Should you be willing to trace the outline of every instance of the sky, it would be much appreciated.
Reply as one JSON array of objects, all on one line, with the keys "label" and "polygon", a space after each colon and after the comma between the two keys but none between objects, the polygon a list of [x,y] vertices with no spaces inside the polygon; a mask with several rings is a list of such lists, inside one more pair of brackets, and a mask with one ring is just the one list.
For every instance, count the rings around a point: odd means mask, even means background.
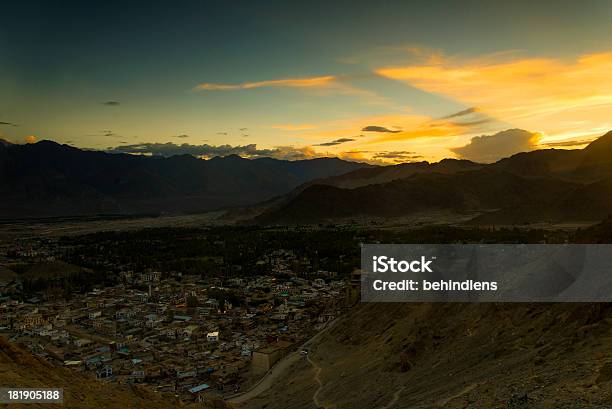
[{"label": "sky", "polygon": [[82,148],[141,154],[193,154],[204,158],[234,153],[247,157],[271,156],[288,160],[327,156],[378,163],[397,163],[454,157],[489,162],[517,152],[542,148],[579,148],[612,128],[612,3],[608,1],[349,1],[263,1],[225,2],[61,2],[5,2],[0,30],[0,137],[18,144],[48,139]]}]

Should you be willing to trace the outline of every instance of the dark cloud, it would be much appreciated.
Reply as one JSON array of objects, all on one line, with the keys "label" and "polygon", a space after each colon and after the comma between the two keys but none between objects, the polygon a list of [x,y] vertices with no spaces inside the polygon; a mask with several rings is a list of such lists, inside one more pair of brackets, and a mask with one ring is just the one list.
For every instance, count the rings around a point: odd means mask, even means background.
[{"label": "dark cloud", "polygon": [[122,137],[122,136],[115,133],[111,130],[105,130],[101,132],[104,134],[102,135],[108,137],[112,137],[117,138]]},{"label": "dark cloud", "polygon": [[119,101],[109,100],[111,101],[107,101],[100,103],[106,106],[119,106],[120,104],[120,102]]},{"label": "dark cloud", "polygon": [[0,122],[0,125],[4,125],[9,126],[17,127],[20,125],[10,122]]},{"label": "dark cloud", "polygon": [[190,136],[186,134],[179,134],[181,135],[176,135],[172,137],[174,138],[187,138]]},{"label": "dark cloud", "polygon": [[464,116],[479,112],[479,109],[476,107],[471,107],[464,110],[453,113],[442,118],[443,119],[450,119]]},{"label": "dark cloud", "polygon": [[244,127],[243,128],[239,128],[239,130],[243,132],[248,130],[248,128]]},{"label": "dark cloud", "polygon": [[362,131],[369,132],[378,132],[397,133],[401,131],[399,130],[391,130],[385,127],[379,126],[371,125],[363,128]]},{"label": "dark cloud", "polygon": [[[471,107],[461,111],[453,113],[444,117],[439,120],[431,122],[431,126],[437,126],[441,123],[447,122],[455,126],[466,127],[475,127],[496,121],[494,119],[481,112],[479,108],[475,107]],[[453,121],[449,121],[447,120],[457,118],[457,120]]]},{"label": "dark cloud", "polygon": [[334,146],[349,142],[355,141],[355,139],[351,138],[341,138],[333,141],[328,142],[315,145],[313,146]]},{"label": "dark cloud", "polygon": [[474,136],[466,146],[450,149],[461,158],[468,159],[477,162],[482,162],[487,163],[494,162],[502,158],[507,157],[519,152],[530,151],[536,147],[540,138],[540,134],[520,129],[510,129],[491,135]]},{"label": "dark cloud", "polygon": [[422,156],[418,155],[414,152],[408,151],[386,151],[382,152],[378,152],[373,155],[373,159],[393,159],[397,162],[401,162],[409,160],[413,160],[422,158]]},{"label": "dark cloud", "polygon": [[183,155],[187,154],[203,158],[211,158],[217,156],[237,155],[248,158],[270,157],[279,159],[294,160],[313,158],[319,156],[309,147],[298,148],[290,146],[280,146],[270,149],[259,149],[256,144],[240,145],[234,146],[226,144],[224,145],[214,145],[204,144],[200,145],[182,144],[177,144],[170,142],[165,143],[150,143],[134,144],[107,148],[108,152],[115,153],[144,154],[167,157],[177,155]]},{"label": "dark cloud", "polygon": [[228,135],[228,133],[226,132],[217,132],[218,135]]},{"label": "dark cloud", "polygon": [[492,122],[492,118],[482,118],[484,119],[480,119],[471,121],[456,122],[456,121],[451,122],[452,125],[467,127],[481,125],[487,123]]}]

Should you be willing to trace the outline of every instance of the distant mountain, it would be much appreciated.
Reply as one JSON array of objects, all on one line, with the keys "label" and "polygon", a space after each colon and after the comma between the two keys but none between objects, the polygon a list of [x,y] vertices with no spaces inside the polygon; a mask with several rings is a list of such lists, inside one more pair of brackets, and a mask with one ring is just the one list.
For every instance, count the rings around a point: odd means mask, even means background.
[{"label": "distant mountain", "polygon": [[404,178],[417,174],[427,173],[453,174],[458,172],[474,170],[483,168],[485,165],[475,163],[467,160],[445,159],[436,163],[420,162],[397,164],[399,165],[365,168],[359,169],[342,175],[329,177],[309,182],[302,187],[304,188],[313,184],[321,184],[345,188],[354,188],[368,185],[385,183]]},{"label": "distant mountain", "polygon": [[561,150],[551,149],[520,153],[499,161],[488,166],[491,168],[503,170],[524,176],[553,177],[583,182],[594,182],[612,176],[612,131],[597,139],[582,150]]},{"label": "distant mountain", "polygon": [[388,219],[412,215],[419,212],[444,211],[457,214],[480,213],[472,222],[479,224],[519,224],[536,222],[585,221],[601,220],[612,213],[612,131],[592,143],[583,150],[543,150],[517,154],[489,165],[484,165],[466,161],[445,160],[435,164],[419,163],[358,170],[343,175],[310,182],[297,188],[283,200],[279,199],[253,220],[257,223],[268,224],[285,224],[316,223],[356,218]]},{"label": "distant mountain", "polygon": [[506,172],[484,169],[475,171],[446,174],[432,173],[415,175],[383,184],[369,185],[353,189],[345,189],[323,185],[314,185],[307,188],[299,195],[281,208],[261,215],[257,221],[264,223],[313,223],[343,218],[359,217],[388,218],[404,216],[417,212],[448,210],[459,213],[491,210],[506,207],[516,207],[528,202],[545,203],[550,205],[565,198],[567,192],[577,187],[573,183],[543,178],[526,178]]},{"label": "distant mountain", "polygon": [[322,185],[349,189],[366,186],[385,183],[419,174],[437,173],[444,174],[452,174],[462,171],[481,169],[484,165],[465,160],[445,159],[437,163],[419,162],[385,166],[361,168],[341,175],[318,179],[302,184],[287,194],[256,205],[238,209],[234,209],[226,214],[224,218],[229,221],[242,221],[252,219],[261,221],[266,219],[256,217],[280,209],[305,190],[311,186]]},{"label": "distant mountain", "polygon": [[325,158],[295,161],[287,161],[265,158],[249,160],[235,155],[204,160],[188,155],[165,158],[87,151],[49,141],[43,141],[33,144],[21,145],[0,143],[0,219],[15,218],[102,214],[181,213],[208,211],[224,207],[241,206],[263,201],[281,195],[310,180],[338,175],[372,165],[345,161],[335,158]]}]

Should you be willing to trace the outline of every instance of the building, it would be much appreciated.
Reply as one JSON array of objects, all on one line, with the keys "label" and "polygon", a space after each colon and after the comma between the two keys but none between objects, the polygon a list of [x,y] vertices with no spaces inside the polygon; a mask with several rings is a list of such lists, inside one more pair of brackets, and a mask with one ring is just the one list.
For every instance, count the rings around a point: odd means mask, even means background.
[{"label": "building", "polygon": [[252,366],[255,373],[263,373],[268,371],[272,366],[286,355],[290,349],[292,344],[293,343],[281,340],[261,348],[255,351],[252,356]]},{"label": "building", "polygon": [[204,392],[209,388],[209,384],[201,384],[192,388],[188,390],[194,400],[198,401],[202,401],[203,395]]}]

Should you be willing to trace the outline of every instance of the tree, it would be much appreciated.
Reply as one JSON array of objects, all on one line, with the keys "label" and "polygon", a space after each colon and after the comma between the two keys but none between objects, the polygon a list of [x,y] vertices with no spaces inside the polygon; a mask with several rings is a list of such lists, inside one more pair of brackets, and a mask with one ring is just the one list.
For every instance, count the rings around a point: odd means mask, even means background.
[{"label": "tree", "polygon": [[191,295],[186,298],[186,303],[188,308],[196,308],[199,304],[197,296]]}]

